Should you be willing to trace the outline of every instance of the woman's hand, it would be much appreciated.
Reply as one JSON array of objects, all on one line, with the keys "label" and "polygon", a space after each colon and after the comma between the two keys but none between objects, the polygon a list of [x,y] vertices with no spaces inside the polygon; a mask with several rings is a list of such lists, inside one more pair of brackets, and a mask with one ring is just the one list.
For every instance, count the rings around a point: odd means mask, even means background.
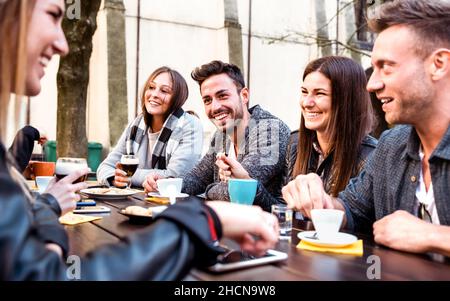
[{"label": "woman's hand", "polygon": [[113,185],[119,188],[122,188],[127,187],[128,183],[132,180],[127,176],[126,172],[121,169],[122,165],[118,162],[117,161],[116,166],[115,173],[113,183]]},{"label": "woman's hand", "polygon": [[88,168],[84,168],[75,171],[58,181],[54,177],[50,182],[45,192],[51,194],[57,201],[60,207],[62,215],[74,210],[76,206],[76,202],[80,200],[80,195],[75,193],[78,191],[84,189],[88,187],[87,183],[83,182],[73,184],[77,179],[88,174],[91,170]]},{"label": "woman's hand", "polygon": [[143,186],[146,193],[149,192],[154,192],[158,191],[156,180],[162,179],[166,178],[162,176],[157,174],[151,174],[147,176],[142,185]]},{"label": "woman's hand", "polygon": [[243,205],[220,201],[211,201],[205,203],[216,212],[222,224],[223,236],[233,239],[238,242],[244,251],[257,255],[263,255],[269,249],[274,247],[278,240],[278,223],[275,216],[264,211],[258,206],[253,206]]}]

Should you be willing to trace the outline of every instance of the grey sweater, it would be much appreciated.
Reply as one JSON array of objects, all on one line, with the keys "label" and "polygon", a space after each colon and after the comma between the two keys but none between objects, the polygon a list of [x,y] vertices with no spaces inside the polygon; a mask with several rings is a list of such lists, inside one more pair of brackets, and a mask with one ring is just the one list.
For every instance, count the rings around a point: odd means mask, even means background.
[{"label": "grey sweater", "polygon": [[[272,204],[283,202],[280,197],[281,193],[283,168],[285,160],[286,150],[290,133],[288,126],[278,118],[256,105],[249,110],[251,117],[250,121],[245,133],[245,140],[244,144],[239,146],[237,159],[247,171],[252,179],[258,179],[258,188],[254,204],[261,206],[264,210],[269,211]],[[207,199],[229,201],[228,189],[227,184],[220,181],[218,174],[218,168],[215,164],[217,153],[222,152],[228,153],[231,141],[229,137],[224,133],[220,131],[216,131],[212,139],[208,152],[194,168],[183,177],[183,191],[189,194],[194,195],[205,192]]]}]

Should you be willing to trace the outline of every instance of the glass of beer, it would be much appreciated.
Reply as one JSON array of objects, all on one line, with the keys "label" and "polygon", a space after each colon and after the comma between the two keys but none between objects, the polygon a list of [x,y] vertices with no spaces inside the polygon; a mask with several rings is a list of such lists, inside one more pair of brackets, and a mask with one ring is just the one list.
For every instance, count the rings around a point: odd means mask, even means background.
[{"label": "glass of beer", "polygon": [[[82,158],[72,158],[62,157],[57,160],[55,168],[55,175],[58,181],[59,180],[60,180],[71,173],[75,171],[80,169],[87,168],[88,166],[86,159]],[[76,184],[75,183],[83,182],[87,180],[87,174],[80,177],[72,183]]]},{"label": "glass of beer", "polygon": [[126,174],[129,179],[126,189],[130,188],[131,184],[131,177],[133,176],[136,171],[138,167],[139,161],[138,157],[135,155],[122,155],[120,161],[121,169],[126,172]]}]

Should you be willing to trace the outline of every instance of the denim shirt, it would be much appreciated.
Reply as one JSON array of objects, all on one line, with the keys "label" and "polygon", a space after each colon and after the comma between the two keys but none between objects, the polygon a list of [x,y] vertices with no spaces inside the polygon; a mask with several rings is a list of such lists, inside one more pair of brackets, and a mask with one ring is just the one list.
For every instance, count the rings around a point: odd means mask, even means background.
[{"label": "denim shirt", "polygon": [[[350,230],[358,232],[372,232],[372,226],[375,221],[398,210],[404,210],[412,214],[417,215],[415,192],[420,179],[421,165],[419,154],[420,141],[415,129],[411,126],[402,125],[385,132],[379,140],[378,145],[365,167],[358,177],[352,179],[344,191],[339,194],[339,198],[346,209],[347,226]],[[437,211],[441,225],[450,225],[450,125],[443,138],[429,158],[429,163]]]}]

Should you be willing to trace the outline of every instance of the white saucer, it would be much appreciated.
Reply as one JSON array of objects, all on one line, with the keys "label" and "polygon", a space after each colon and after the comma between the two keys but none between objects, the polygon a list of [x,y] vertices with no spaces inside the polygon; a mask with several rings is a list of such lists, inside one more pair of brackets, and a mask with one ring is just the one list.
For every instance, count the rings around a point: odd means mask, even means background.
[{"label": "white saucer", "polygon": [[[161,193],[158,192],[150,192],[149,191],[148,196],[157,197],[165,198],[169,198],[169,196],[164,196],[159,194]],[[174,197],[179,198],[184,198],[189,197],[189,194],[185,193],[180,193]]]},{"label": "white saucer", "polygon": [[353,243],[357,241],[358,238],[355,236],[350,234],[339,232],[337,234],[333,239],[324,241],[325,240],[320,240],[318,237],[317,239],[311,238],[315,233],[315,231],[304,231],[297,234],[298,238],[307,242],[310,244],[318,246],[327,247],[342,247],[353,244]]}]

